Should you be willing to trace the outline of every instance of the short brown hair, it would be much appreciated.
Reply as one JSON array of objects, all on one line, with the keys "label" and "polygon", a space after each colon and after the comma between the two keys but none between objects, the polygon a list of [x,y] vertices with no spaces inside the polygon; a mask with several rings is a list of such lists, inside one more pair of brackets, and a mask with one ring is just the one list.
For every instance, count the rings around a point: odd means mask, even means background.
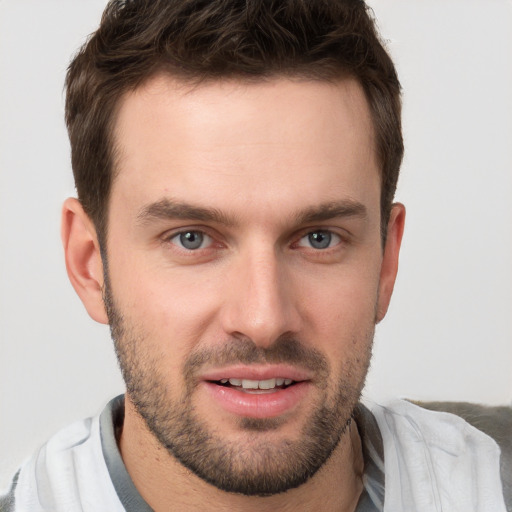
[{"label": "short brown hair", "polygon": [[376,148],[381,170],[381,225],[384,238],[403,154],[400,86],[393,63],[379,39],[371,13],[363,0],[111,0],[104,11],[100,26],[79,51],[69,66],[66,81],[66,119],[71,145],[73,171],[79,199],[94,223],[101,243],[105,242],[109,195],[114,174],[115,155],[113,129],[119,100],[127,91],[134,90],[158,72],[166,71],[183,80],[198,81],[227,78],[254,80],[275,76],[289,76],[330,81],[349,76],[356,78],[363,88],[370,107],[375,132]]}]

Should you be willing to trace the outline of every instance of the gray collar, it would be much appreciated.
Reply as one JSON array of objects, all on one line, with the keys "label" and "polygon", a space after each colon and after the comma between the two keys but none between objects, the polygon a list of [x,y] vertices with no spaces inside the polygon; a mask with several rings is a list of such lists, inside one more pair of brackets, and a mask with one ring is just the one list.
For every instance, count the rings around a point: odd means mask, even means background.
[{"label": "gray collar", "polygon": [[108,403],[100,415],[100,431],[103,455],[113,484],[119,499],[127,512],[154,512],[140,495],[126,469],[119,450],[117,442],[118,435],[121,431],[124,420],[124,395],[119,395]]}]

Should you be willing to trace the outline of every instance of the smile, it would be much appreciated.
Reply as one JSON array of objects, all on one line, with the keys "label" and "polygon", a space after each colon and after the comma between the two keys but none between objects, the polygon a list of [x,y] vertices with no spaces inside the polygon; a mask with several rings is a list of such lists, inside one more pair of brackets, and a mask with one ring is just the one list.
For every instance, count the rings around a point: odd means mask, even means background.
[{"label": "smile", "polygon": [[307,380],[300,381],[282,377],[273,377],[265,379],[222,378],[213,380],[203,380],[200,388],[206,392],[210,404],[220,408],[229,414],[237,417],[254,418],[273,418],[291,413],[306,399],[313,388],[311,381]]},{"label": "smile", "polygon": [[293,379],[278,377],[262,380],[256,380],[232,378],[229,379],[225,378],[218,381],[216,383],[226,387],[232,388],[242,392],[251,393],[272,393],[286,388],[294,384]]}]

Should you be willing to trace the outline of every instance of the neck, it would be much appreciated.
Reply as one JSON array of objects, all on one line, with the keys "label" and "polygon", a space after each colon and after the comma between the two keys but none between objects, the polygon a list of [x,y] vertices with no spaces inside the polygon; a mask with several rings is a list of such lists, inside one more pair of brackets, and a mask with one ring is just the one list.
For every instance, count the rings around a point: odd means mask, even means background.
[{"label": "neck", "polygon": [[362,484],[363,462],[361,442],[355,421],[350,425],[329,459],[312,478],[300,486],[280,494],[264,497],[246,496],[222,491],[202,480],[179,463],[156,439],[148,429],[144,421],[138,414],[127,396],[125,402],[125,419],[119,445],[122,457],[128,472],[141,496],[155,512],[166,511],[174,511],[187,512],[200,510],[206,512],[238,511],[251,512],[284,511],[317,511],[320,502],[324,511],[354,511],[363,487]]}]

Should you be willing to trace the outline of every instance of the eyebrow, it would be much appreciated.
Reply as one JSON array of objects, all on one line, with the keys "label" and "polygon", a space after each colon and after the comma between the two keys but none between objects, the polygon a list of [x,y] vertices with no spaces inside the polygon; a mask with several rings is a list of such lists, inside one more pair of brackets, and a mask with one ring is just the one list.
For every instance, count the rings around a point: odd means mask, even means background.
[{"label": "eyebrow", "polygon": [[[211,208],[199,206],[166,198],[165,198],[145,206],[140,210],[137,216],[138,223],[142,225],[146,224],[154,220],[164,220],[173,219],[194,220],[202,222],[213,222],[229,226],[236,225],[236,219],[215,208]],[[297,225],[314,223],[336,218],[349,217],[358,217],[363,219],[367,219],[367,208],[361,203],[353,200],[347,199],[345,200],[335,201],[313,206],[299,212],[295,217],[295,221]]]},{"label": "eyebrow", "polygon": [[165,198],[159,201],[150,204],[142,208],[137,215],[137,219],[140,224],[146,224],[153,220],[183,219],[190,220],[195,220],[203,222],[214,222],[230,226],[235,224],[235,220],[218,209],[198,206]]},{"label": "eyebrow", "polygon": [[297,224],[306,224],[324,221],[336,218],[351,217],[357,217],[364,220],[367,219],[368,215],[366,207],[361,203],[357,201],[346,199],[347,200],[335,201],[314,206],[298,213],[296,220]]}]

